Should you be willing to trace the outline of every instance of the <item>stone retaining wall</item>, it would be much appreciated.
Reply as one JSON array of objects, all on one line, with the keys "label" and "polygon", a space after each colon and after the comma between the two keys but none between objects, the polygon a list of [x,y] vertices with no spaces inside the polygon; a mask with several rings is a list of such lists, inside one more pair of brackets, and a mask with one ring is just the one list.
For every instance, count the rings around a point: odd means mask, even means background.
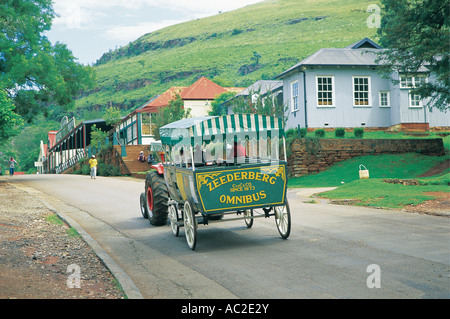
[{"label": "stone retaining wall", "polygon": [[406,153],[414,152],[428,155],[441,156],[445,154],[442,138],[436,139],[297,139],[291,145],[292,154],[288,157],[288,171],[290,176],[298,177],[307,174],[319,172],[338,162],[346,160],[357,156],[387,154]]}]

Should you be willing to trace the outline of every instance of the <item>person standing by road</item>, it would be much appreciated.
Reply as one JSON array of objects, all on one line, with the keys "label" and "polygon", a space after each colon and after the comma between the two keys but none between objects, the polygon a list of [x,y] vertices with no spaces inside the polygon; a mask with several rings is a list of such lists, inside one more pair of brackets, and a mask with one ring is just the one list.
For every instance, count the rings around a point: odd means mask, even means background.
[{"label": "person standing by road", "polygon": [[91,179],[96,179],[97,163],[97,158],[96,160],[95,155],[92,155],[90,160],[89,161],[91,171],[90,173]]},{"label": "person standing by road", "polygon": [[16,162],[12,155],[9,161],[10,176],[13,176],[14,175],[15,165],[16,163],[18,166],[17,160]]}]

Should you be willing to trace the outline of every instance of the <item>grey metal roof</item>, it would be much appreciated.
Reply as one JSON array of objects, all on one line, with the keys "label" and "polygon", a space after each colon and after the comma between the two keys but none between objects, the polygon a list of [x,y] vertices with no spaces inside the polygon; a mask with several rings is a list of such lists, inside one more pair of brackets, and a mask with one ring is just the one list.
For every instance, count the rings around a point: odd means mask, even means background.
[{"label": "grey metal roof", "polygon": [[382,49],[382,47],[367,37],[365,38],[347,46],[346,48],[356,49],[363,48],[369,48]]},{"label": "grey metal roof", "polygon": [[301,66],[316,66],[320,65],[329,66],[376,66],[380,64],[375,62],[377,56],[376,52],[380,52],[382,50],[365,48],[361,49],[343,48],[323,48],[304,59],[297,64],[278,75],[276,78],[281,78],[288,73]]},{"label": "grey metal roof", "polygon": [[269,92],[273,92],[280,88],[282,88],[283,84],[282,81],[274,80],[259,80],[239,93],[238,92],[237,96],[241,96],[241,95],[245,96],[249,95],[250,92],[254,93],[258,92],[262,95],[264,95]]},{"label": "grey metal roof", "polygon": [[299,63],[303,65],[376,65],[379,64],[375,62],[377,56],[376,52],[381,50],[371,49],[348,49],[321,49],[314,54],[308,57]]}]

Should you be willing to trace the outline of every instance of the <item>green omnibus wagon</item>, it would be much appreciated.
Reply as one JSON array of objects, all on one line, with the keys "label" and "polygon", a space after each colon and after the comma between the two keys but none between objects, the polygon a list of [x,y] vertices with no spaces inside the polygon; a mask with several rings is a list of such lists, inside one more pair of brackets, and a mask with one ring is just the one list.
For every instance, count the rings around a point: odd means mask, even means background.
[{"label": "green omnibus wagon", "polygon": [[180,227],[184,227],[186,239],[189,247],[194,251],[197,240],[197,228],[199,224],[207,225],[212,222],[243,219],[248,228],[252,228],[254,218],[264,218],[275,217],[276,225],[281,237],[285,239],[289,237],[291,226],[290,209],[286,198],[287,178],[285,139],[282,120],[274,117],[252,114],[235,114],[223,116],[211,116],[185,119],[171,123],[160,128],[161,144],[164,160],[153,167],[157,169],[147,174],[145,185],[145,192],[141,194],[141,210],[144,217],[148,218],[153,225],[165,225],[169,219],[173,235],[178,236]]}]

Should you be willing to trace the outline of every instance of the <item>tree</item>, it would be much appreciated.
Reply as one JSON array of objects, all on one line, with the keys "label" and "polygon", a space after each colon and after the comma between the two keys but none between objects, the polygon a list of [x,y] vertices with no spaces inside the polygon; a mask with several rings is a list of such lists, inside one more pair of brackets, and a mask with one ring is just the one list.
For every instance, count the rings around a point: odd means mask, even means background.
[{"label": "tree", "polygon": [[259,63],[259,59],[262,57],[257,51],[253,51],[253,57],[250,59],[254,60],[256,65],[260,64]]},{"label": "tree", "polygon": [[184,102],[179,94],[175,94],[174,98],[170,101],[168,106],[160,108],[158,112],[152,116],[152,123],[151,129],[155,139],[160,140],[159,128],[167,124],[180,120],[184,118],[188,118],[190,115],[190,109],[184,110]]},{"label": "tree", "polygon": [[385,73],[389,73],[393,70],[412,74],[418,72],[421,67],[425,66],[436,76],[435,80],[424,83],[418,87],[411,90],[413,94],[418,94],[422,99],[431,98],[428,107],[434,107],[441,110],[447,110],[450,103],[449,45],[450,41],[449,18],[450,5],[449,0],[382,0],[383,12],[380,29],[377,31],[380,36],[380,44],[387,49],[381,52],[378,60],[382,62]]},{"label": "tree", "polygon": [[[25,124],[20,126],[19,132],[0,145],[0,153],[11,155],[13,155],[20,164],[20,170],[24,172],[37,172],[34,163],[37,161],[40,149],[39,146],[41,141],[47,144],[48,132],[52,130],[58,130],[60,127],[60,123],[58,122],[45,119],[43,115],[39,115],[33,122],[32,124]],[[0,162],[2,160],[0,155]],[[0,142],[4,142],[1,139]]]},{"label": "tree", "polygon": [[265,94],[261,94],[261,90],[259,89],[255,91],[251,90],[247,96],[242,95],[237,97],[233,102],[233,107],[232,109],[234,113],[245,113],[258,114],[278,117],[283,119],[283,123],[285,124],[287,119],[285,115],[287,108],[270,90]]},{"label": "tree", "polygon": [[119,123],[120,123],[121,119],[121,113],[118,107],[111,107],[107,109],[106,110],[103,117],[105,121],[106,124],[109,125],[113,126],[113,127]]},{"label": "tree", "polygon": [[229,91],[230,92],[225,92],[218,95],[211,103],[211,111],[207,111],[210,116],[219,116],[226,115],[226,107],[223,103],[233,98],[236,94],[237,93],[233,92]]},{"label": "tree", "polygon": [[53,44],[42,34],[51,28],[51,22],[55,15],[51,0],[4,0],[0,4],[0,90],[7,93],[14,104],[16,113],[20,115],[29,122],[40,112],[44,112],[50,105],[58,105],[69,109],[74,103],[74,98],[81,90],[92,87],[94,83],[94,74],[91,68],[78,63],[66,45],[59,43]]},{"label": "tree", "polygon": [[91,139],[91,144],[90,142],[91,147],[93,147],[97,148],[101,142],[102,143],[105,142],[107,136],[107,132],[102,131],[99,127],[98,129],[95,124],[94,124],[91,129],[90,137]]},{"label": "tree", "polygon": [[0,90],[0,146],[10,137],[16,135],[19,127],[23,122],[19,115],[14,112],[14,105],[12,100],[7,96],[6,92]]}]

